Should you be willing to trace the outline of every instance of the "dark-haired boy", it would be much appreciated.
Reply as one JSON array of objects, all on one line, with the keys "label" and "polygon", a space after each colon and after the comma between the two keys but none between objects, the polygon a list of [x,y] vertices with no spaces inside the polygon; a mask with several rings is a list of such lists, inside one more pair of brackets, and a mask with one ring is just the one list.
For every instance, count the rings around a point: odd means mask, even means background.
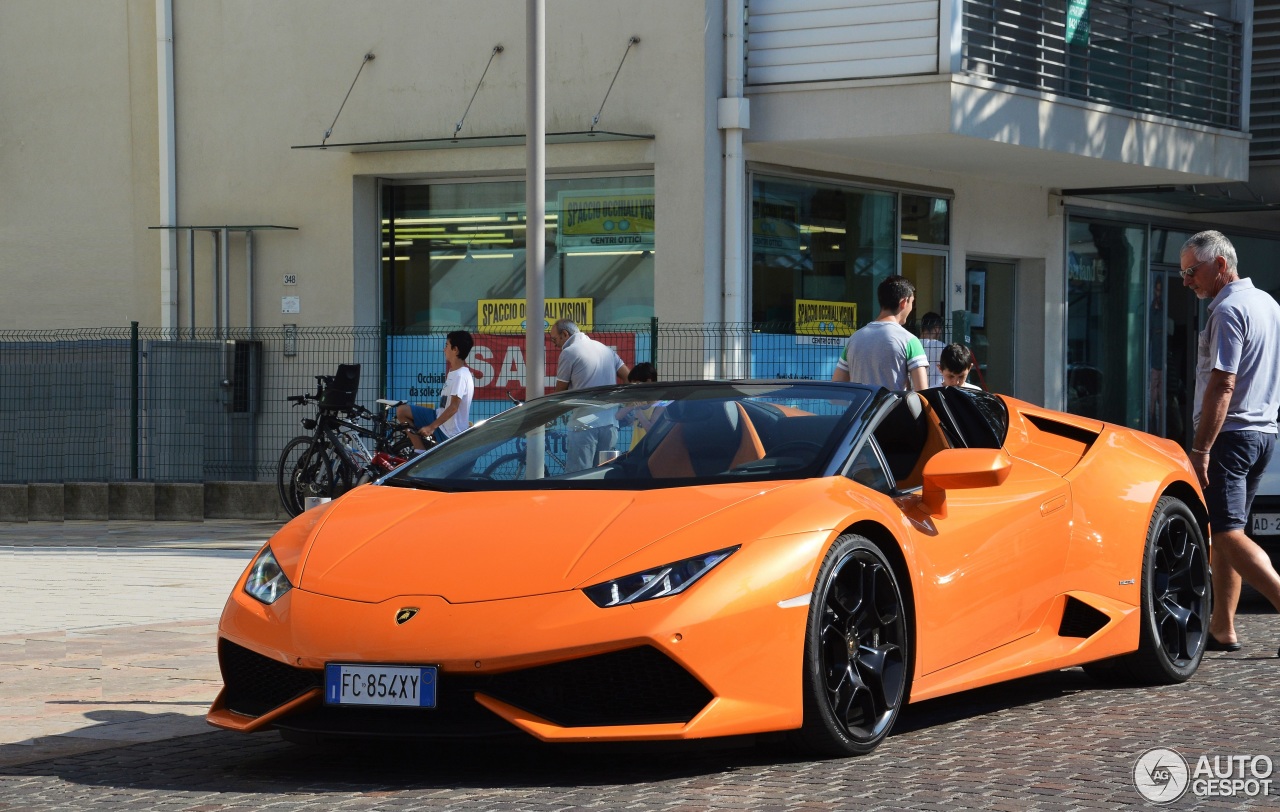
[{"label": "dark-haired boy", "polygon": [[967,378],[973,366],[973,356],[968,347],[960,343],[953,343],[944,347],[939,356],[938,369],[941,374],[944,386],[958,386],[962,388],[977,390],[981,388],[968,382]]},{"label": "dark-haired boy", "polygon": [[[458,330],[447,333],[444,351],[448,372],[440,394],[439,410],[417,405],[401,405],[397,411],[400,421],[411,420],[416,429],[409,436],[416,449],[426,449],[425,438],[431,437],[434,442],[440,442],[455,436],[470,426],[469,413],[474,394],[475,377],[465,361],[474,344],[473,338],[468,331]],[[404,414],[407,407],[409,414]]]}]

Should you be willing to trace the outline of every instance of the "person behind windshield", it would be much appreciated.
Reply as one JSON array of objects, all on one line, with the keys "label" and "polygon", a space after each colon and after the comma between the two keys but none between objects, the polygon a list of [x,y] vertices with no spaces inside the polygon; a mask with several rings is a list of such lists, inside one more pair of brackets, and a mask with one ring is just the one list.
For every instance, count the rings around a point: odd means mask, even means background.
[{"label": "person behind windshield", "polygon": [[[583,334],[572,320],[562,319],[555,322],[550,333],[550,340],[560,351],[557,368],[555,391],[559,392],[627,382],[630,370],[614,349]],[[596,465],[598,452],[617,450],[618,426],[613,409],[605,411],[577,410],[570,420],[570,429],[566,441],[567,457],[565,472],[581,470]]]},{"label": "person behind windshield", "polygon": [[[662,402],[650,402],[637,404],[619,409],[616,414],[619,425],[634,425],[631,442],[629,448],[634,449],[661,415],[665,408]],[[629,371],[628,378],[629,383],[656,383],[658,379],[655,365],[648,362],[640,362]]]}]

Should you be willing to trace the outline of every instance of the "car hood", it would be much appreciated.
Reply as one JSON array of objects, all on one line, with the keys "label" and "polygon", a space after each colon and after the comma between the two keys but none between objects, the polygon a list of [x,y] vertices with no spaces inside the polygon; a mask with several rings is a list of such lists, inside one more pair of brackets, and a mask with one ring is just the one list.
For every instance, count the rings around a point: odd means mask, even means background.
[{"label": "car hood", "polygon": [[[753,483],[636,491],[518,491],[445,493],[379,486],[361,487],[334,504],[312,536],[298,587],[311,592],[362,602],[378,602],[402,595],[438,595],[452,603],[498,600],[567,590],[589,584],[592,576],[668,535],[788,483]],[[711,538],[704,549],[688,550],[691,555],[715,549],[723,540]]]}]

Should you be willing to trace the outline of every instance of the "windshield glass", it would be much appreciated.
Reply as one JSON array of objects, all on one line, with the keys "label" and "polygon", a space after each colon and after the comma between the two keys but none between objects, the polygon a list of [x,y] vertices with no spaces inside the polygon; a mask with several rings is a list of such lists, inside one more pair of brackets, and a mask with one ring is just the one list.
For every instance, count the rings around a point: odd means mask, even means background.
[{"label": "windshield glass", "polygon": [[559,393],[507,410],[424,454],[387,480],[387,484],[450,490],[593,487],[629,489],[678,486],[708,482],[803,478],[814,475],[829,463],[835,447],[871,398],[870,390],[857,385],[774,382],[701,383],[641,384]]}]

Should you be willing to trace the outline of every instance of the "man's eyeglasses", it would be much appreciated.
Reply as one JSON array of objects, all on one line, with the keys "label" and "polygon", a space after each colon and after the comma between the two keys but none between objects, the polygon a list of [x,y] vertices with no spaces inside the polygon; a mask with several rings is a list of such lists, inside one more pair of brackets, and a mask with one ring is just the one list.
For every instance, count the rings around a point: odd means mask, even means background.
[{"label": "man's eyeglasses", "polygon": [[1180,273],[1183,278],[1189,278],[1195,274],[1199,267],[1214,260],[1206,260],[1199,262],[1189,268],[1181,269]]}]

